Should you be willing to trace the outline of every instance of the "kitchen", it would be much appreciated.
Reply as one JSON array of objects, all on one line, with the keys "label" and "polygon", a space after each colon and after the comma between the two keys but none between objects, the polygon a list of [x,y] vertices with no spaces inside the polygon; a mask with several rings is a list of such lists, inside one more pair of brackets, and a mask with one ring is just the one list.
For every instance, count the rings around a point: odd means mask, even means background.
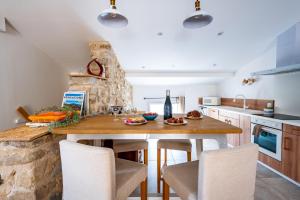
[{"label": "kitchen", "polygon": [[[88,2],[67,0],[38,2],[31,0],[26,3],[13,0],[2,0],[0,4],[0,82],[1,99],[0,136],[0,199],[62,199],[64,174],[61,169],[59,147],[59,141],[94,140],[93,146],[111,146],[118,157],[138,161],[148,166],[148,173],[140,172],[145,181],[131,193],[129,199],[145,198],[145,192],[148,199],[168,199],[163,195],[170,193],[170,199],[185,199],[184,193],[173,186],[164,167],[187,162],[193,164],[201,157],[202,151],[207,152],[229,147],[233,150],[248,144],[259,145],[254,199],[298,199],[300,195],[300,134],[299,77],[300,27],[299,2],[247,1],[240,2],[232,0],[226,3],[205,0],[184,2],[176,0],[145,2],[94,0]],[[86,91],[89,106],[87,116],[80,119],[79,123],[65,127],[37,128],[26,127],[20,109],[33,116],[42,109],[61,105],[64,92]],[[116,8],[128,21],[119,28],[113,28],[102,23],[98,16],[111,4],[116,4]],[[200,7],[209,13],[206,26],[196,29],[187,27],[184,20]],[[163,123],[165,96],[169,89],[173,116],[188,123],[174,126]],[[124,125],[123,118],[143,120],[143,114],[156,113],[160,115],[153,121],[137,126]],[[144,140],[148,143],[133,143],[136,149],[129,153],[116,151],[124,144],[112,143],[121,139]],[[191,140],[181,146],[164,148],[164,140]],[[204,114],[203,119],[193,120],[185,118],[189,112],[195,110]],[[108,116],[112,108],[122,109]],[[168,180],[171,188],[166,187]]]}]

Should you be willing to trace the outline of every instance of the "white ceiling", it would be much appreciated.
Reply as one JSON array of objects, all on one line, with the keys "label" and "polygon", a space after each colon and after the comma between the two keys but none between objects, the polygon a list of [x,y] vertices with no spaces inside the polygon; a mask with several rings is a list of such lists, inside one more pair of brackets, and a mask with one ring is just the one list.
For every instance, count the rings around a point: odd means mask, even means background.
[{"label": "white ceiling", "polygon": [[[183,29],[182,20],[194,10],[194,0],[117,0],[117,7],[129,19],[129,25],[121,29],[113,29],[107,28],[98,23],[97,16],[100,12],[109,6],[109,0],[28,0],[24,1],[16,0],[0,0],[0,11],[22,35],[63,66],[73,69],[85,66],[89,59],[88,41],[95,40],[103,38],[111,42],[121,64],[125,70],[161,71],[204,71],[211,70],[234,71],[260,54],[277,35],[300,20],[300,0],[202,0],[202,7],[214,17],[213,23],[206,27],[196,30]],[[224,31],[224,35],[220,37],[216,36],[219,31]],[[162,32],[163,36],[158,36],[157,32]],[[217,64],[216,68],[211,66]]]}]

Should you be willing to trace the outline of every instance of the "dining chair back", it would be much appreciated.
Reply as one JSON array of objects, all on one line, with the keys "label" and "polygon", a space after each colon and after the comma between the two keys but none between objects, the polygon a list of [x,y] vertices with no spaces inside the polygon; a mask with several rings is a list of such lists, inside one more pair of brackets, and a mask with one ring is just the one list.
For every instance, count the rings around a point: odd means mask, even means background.
[{"label": "dining chair back", "polygon": [[199,163],[199,167],[198,190],[198,199],[205,200],[242,200],[253,200],[254,198],[255,185],[256,173],[256,169],[258,154],[258,146],[254,144],[248,144],[236,148],[214,151],[209,151],[202,153]]},{"label": "dining chair back", "polygon": [[103,199],[108,200],[114,200],[116,192],[115,163],[114,153],[111,149],[105,148],[93,147],[64,140],[60,142],[60,149],[62,165],[63,183],[63,199],[66,200],[84,200],[82,199],[95,200]]}]

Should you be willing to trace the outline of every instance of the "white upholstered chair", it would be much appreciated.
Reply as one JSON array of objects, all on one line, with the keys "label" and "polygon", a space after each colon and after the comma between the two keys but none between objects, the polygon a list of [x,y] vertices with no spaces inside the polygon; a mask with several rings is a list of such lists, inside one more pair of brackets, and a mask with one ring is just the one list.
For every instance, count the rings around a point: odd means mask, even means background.
[{"label": "white upholstered chair", "polygon": [[191,157],[192,145],[189,139],[159,139],[157,143],[157,192],[160,193],[161,183],[161,149],[164,149],[164,165],[167,165],[167,149],[175,150],[186,151],[187,153],[187,161],[191,161]]},{"label": "white upholstered chair", "polygon": [[147,166],[135,162],[119,159],[115,159],[113,151],[107,148],[89,146],[64,140],[60,142],[63,179],[63,200],[84,200],[82,199],[90,200],[126,200],[131,193],[141,184],[141,199],[143,200],[147,199],[146,186],[145,182],[147,175]]},{"label": "white upholstered chair", "polygon": [[231,149],[226,149],[203,152],[200,157],[200,160],[176,165],[169,166],[164,170],[163,177],[164,182],[163,191],[163,199],[169,199],[169,186],[173,189],[182,200],[253,200],[254,198],[256,171],[256,167],[258,155],[258,146],[254,144],[249,144]]}]

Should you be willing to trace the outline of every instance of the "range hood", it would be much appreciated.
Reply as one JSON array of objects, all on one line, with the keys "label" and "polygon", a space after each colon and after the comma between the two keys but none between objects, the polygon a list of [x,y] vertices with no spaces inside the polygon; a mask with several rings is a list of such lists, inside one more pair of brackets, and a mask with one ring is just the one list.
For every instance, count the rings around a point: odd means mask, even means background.
[{"label": "range hood", "polygon": [[298,23],[277,37],[276,64],[276,68],[268,70],[260,71],[252,73],[251,74],[252,76],[261,75],[273,75],[287,73],[295,72],[300,71],[300,22],[298,22]]}]

